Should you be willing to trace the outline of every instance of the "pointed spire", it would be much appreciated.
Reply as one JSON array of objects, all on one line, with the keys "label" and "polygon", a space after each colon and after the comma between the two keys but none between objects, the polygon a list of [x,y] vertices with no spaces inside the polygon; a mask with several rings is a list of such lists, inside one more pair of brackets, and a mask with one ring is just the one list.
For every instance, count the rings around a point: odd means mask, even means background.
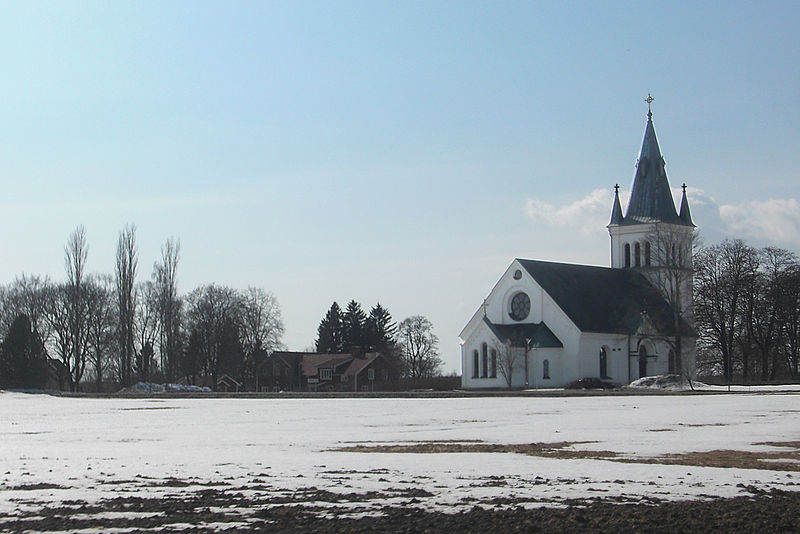
[{"label": "pointed spire", "polygon": [[627,224],[658,222],[680,223],[680,219],[676,211],[665,169],[665,161],[660,151],[652,119],[652,113],[650,105],[654,99],[648,94],[646,101],[648,105],[647,123],[636,171],[626,212],[624,217]]},{"label": "pointed spire", "polygon": [[611,218],[609,226],[622,224],[624,219],[619,198],[619,185],[615,184],[614,188],[615,192],[615,196],[613,204]]},{"label": "pointed spire", "polygon": [[680,220],[683,224],[691,226],[695,226],[692,220],[687,197],[686,192],[687,187],[685,183],[682,186],[682,196],[679,215]]}]

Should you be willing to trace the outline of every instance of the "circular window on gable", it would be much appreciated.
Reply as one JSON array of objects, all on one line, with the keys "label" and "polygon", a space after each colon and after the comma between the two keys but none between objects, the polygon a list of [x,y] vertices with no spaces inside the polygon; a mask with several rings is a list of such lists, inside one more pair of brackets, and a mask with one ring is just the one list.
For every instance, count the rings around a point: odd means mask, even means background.
[{"label": "circular window on gable", "polygon": [[528,317],[531,304],[529,296],[523,292],[518,292],[511,299],[509,315],[513,320],[520,321]]}]

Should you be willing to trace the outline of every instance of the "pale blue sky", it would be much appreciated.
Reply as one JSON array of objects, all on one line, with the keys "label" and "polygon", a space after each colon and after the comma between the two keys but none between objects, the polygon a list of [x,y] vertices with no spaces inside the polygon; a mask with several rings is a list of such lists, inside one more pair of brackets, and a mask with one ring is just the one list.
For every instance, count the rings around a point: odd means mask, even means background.
[{"label": "pale blue sky", "polygon": [[419,313],[433,320],[448,370],[459,367],[458,332],[514,256],[608,265],[607,223],[613,184],[629,187],[645,124],[645,96],[652,91],[655,123],[672,185],[689,184],[696,221],[710,242],[731,234],[759,245],[774,244],[800,252],[800,8],[796,2],[737,3],[369,2],[100,2],[0,2],[0,284],[25,271],[62,279],[62,247],[76,224],[87,226],[90,270],[111,272],[117,233],[128,221],[138,225],[141,279],[147,277],[161,245],[170,235],[181,239],[183,252],[178,275],[183,292],[212,281],[237,287],[257,285],[275,292],[283,308],[289,348],[300,350],[313,343],[318,322],[332,301],[359,300],[367,307],[380,300],[398,320]]}]

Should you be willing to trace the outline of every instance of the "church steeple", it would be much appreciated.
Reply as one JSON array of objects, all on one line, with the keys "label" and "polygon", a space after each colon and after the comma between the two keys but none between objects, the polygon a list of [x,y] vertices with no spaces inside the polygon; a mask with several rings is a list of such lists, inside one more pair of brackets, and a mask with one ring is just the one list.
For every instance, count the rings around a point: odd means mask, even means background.
[{"label": "church steeple", "polygon": [[649,94],[645,100],[648,105],[647,120],[644,137],[627,207],[623,215],[618,186],[616,186],[610,222],[607,227],[611,238],[611,266],[615,268],[642,268],[643,272],[652,274],[659,272],[656,268],[663,265],[670,253],[684,259],[691,257],[691,237],[695,227],[692,220],[685,185],[679,211],[676,210],[654,126],[651,105],[654,99]]},{"label": "church steeple", "polygon": [[648,119],[630,197],[624,219],[625,224],[664,222],[682,224],[681,219],[676,211],[665,169],[665,162],[659,147],[652,119],[652,112],[649,105],[654,99],[648,94]]},{"label": "church steeple", "polygon": [[682,196],[680,208],[679,217],[682,223],[689,226],[695,226],[692,220],[687,197],[686,192],[687,187],[684,183],[682,186]]},{"label": "church steeple", "polygon": [[623,216],[621,206],[619,199],[619,186],[617,183],[614,187],[615,191],[615,196],[613,205],[611,218],[609,226],[614,225],[618,225],[623,223]]}]

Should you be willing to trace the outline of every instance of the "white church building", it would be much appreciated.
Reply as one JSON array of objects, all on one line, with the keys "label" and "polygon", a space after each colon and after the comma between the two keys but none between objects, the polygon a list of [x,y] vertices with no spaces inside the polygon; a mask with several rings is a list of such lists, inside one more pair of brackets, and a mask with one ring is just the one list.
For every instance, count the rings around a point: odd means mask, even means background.
[{"label": "white church building", "polygon": [[684,186],[680,209],[676,210],[652,120],[652,112],[648,109],[646,128],[629,201],[623,216],[617,185],[608,229],[611,240],[611,267],[602,267],[523,259],[513,260],[461,332],[462,387],[467,389],[498,388],[540,388],[563,387],[577,379],[594,378],[616,384],[625,384],[644,376],[674,373],[695,376],[696,334],[692,327],[692,237],[694,229]]}]

